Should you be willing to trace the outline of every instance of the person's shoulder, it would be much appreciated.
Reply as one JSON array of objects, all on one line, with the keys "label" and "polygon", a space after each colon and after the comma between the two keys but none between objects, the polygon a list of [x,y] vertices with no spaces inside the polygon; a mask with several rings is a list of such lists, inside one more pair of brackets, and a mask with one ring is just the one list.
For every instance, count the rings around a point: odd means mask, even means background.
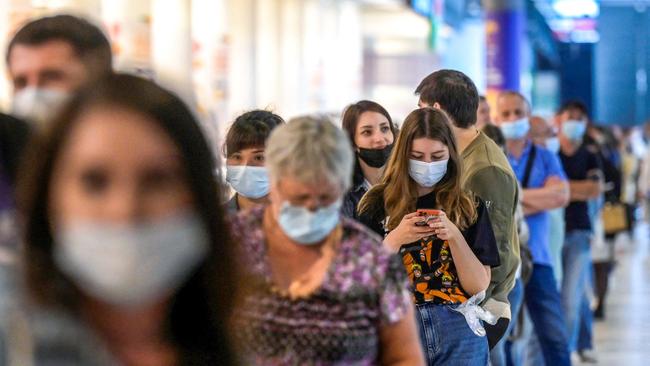
[{"label": "person's shoulder", "polygon": [[379,235],[369,228],[363,224],[356,220],[342,216],[341,220],[342,226],[344,230],[344,241],[349,239],[362,242],[366,245],[372,248],[383,247],[382,239]]},{"label": "person's shoulder", "polygon": [[239,237],[244,237],[252,232],[253,229],[261,226],[265,207],[267,207],[263,205],[253,207],[249,210],[241,210],[235,214],[227,216],[226,220],[230,226],[232,234]]},{"label": "person's shoulder", "polygon": [[498,165],[487,164],[466,173],[467,177],[466,182],[475,182],[483,186],[487,187],[500,182],[508,182],[516,186],[516,178],[512,169]]},{"label": "person's shoulder", "polygon": [[27,123],[22,120],[17,118],[14,116],[3,113],[0,112],[0,124],[10,124],[15,125],[13,124],[27,125]]},{"label": "person's shoulder", "polygon": [[537,156],[538,156],[544,161],[548,161],[556,159],[559,160],[559,156],[555,153],[548,149],[544,146],[537,144],[533,145],[536,151]]},{"label": "person's shoulder", "polygon": [[509,170],[510,164],[504,152],[496,143],[481,132],[472,144],[471,151],[467,155],[463,154],[464,158],[463,161],[466,169],[475,170],[479,170],[482,168],[492,166],[499,168],[507,172],[512,172],[510,168]]},{"label": "person's shoulder", "polygon": [[383,243],[383,239],[375,232],[361,223],[355,220],[344,217],[342,219],[342,224],[344,232],[343,237],[344,246],[343,249],[357,256],[364,256],[369,258],[372,262],[383,261],[384,257],[389,256],[390,254],[385,247]]},{"label": "person's shoulder", "polygon": [[382,220],[384,213],[384,192],[383,188],[376,185],[366,192],[364,194],[359,200],[365,199],[365,210],[358,215],[359,220],[363,222],[378,220],[376,219]]}]

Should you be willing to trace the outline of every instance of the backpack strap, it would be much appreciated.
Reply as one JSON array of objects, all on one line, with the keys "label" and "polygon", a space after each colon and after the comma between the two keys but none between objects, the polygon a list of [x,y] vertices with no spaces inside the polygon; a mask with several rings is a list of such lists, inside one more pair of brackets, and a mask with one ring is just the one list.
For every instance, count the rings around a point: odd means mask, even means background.
[{"label": "backpack strap", "polygon": [[523,179],[521,183],[523,188],[528,188],[530,179],[530,177],[537,150],[535,145],[531,143],[531,147],[529,155],[525,169]]}]

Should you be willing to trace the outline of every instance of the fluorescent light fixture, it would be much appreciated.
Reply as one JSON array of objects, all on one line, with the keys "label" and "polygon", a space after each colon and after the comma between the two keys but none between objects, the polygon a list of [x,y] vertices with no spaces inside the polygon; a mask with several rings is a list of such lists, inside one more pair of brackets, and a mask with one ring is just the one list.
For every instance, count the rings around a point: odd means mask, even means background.
[{"label": "fluorescent light fixture", "polygon": [[558,15],[569,18],[589,17],[593,18],[599,16],[599,4],[594,0],[556,0],[553,4],[553,8]]}]

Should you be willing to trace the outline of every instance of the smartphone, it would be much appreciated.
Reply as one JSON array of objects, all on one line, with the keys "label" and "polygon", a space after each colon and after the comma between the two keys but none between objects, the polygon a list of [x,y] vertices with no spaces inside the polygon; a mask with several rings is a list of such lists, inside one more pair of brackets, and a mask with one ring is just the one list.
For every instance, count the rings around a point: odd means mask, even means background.
[{"label": "smartphone", "polygon": [[441,210],[431,209],[418,209],[416,212],[419,214],[417,215],[423,218],[423,220],[415,223],[416,226],[424,226],[428,225],[429,221],[430,221],[441,214],[442,212]]}]

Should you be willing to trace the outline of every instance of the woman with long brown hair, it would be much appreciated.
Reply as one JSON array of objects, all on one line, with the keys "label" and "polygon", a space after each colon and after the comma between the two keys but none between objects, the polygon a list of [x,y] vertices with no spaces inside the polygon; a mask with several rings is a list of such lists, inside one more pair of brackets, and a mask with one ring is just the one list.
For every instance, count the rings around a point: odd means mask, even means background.
[{"label": "woman with long brown hair", "polygon": [[462,365],[486,365],[488,361],[488,343],[485,337],[480,335],[482,328],[468,323],[476,313],[476,305],[490,281],[490,267],[499,265],[498,251],[485,206],[481,201],[461,189],[461,163],[447,116],[441,110],[422,108],[412,112],[406,118],[381,182],[370,190],[362,199],[359,206],[360,221],[384,237],[385,247],[400,254],[411,283],[422,343],[429,364]]},{"label": "woman with long brown hair", "polygon": [[370,188],[381,181],[381,178],[394,145],[395,133],[395,128],[390,115],[384,107],[373,101],[363,100],[347,106],[342,119],[342,127],[348,136],[355,152],[355,162],[351,188],[344,197],[342,208],[342,214],[347,217],[357,218],[357,207],[361,199]]}]

